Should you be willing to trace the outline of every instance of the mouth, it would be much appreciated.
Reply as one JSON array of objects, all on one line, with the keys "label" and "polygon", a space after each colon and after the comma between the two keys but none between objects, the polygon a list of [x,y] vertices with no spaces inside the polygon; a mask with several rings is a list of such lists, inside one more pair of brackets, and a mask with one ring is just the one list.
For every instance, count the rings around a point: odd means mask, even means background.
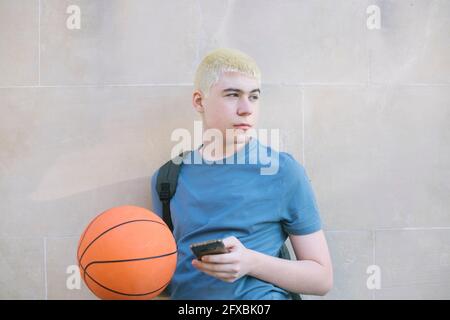
[{"label": "mouth", "polygon": [[247,130],[251,128],[252,126],[248,124],[240,123],[242,124],[237,124],[232,126],[236,129]]}]

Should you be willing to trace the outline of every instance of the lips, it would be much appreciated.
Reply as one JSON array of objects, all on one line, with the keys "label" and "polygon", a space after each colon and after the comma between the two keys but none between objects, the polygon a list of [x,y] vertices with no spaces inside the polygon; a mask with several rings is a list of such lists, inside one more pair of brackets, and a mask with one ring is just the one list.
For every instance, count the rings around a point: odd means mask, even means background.
[{"label": "lips", "polygon": [[233,125],[234,128],[241,129],[250,129],[252,126],[248,124],[244,123],[240,123],[240,124]]}]

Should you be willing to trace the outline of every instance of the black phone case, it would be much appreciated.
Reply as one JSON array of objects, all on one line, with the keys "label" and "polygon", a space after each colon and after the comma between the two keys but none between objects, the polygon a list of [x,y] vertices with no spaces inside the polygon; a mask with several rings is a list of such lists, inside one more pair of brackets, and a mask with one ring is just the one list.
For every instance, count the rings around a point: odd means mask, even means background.
[{"label": "black phone case", "polygon": [[191,250],[198,259],[201,259],[202,256],[213,254],[221,254],[226,253],[228,252],[223,243],[221,240],[211,240],[204,242],[190,245]]}]

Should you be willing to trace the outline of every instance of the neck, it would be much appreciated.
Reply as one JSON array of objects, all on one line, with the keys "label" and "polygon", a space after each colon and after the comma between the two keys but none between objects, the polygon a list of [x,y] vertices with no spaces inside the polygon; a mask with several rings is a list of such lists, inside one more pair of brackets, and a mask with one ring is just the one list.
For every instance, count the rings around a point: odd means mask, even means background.
[{"label": "neck", "polygon": [[203,158],[210,161],[219,160],[226,158],[239,151],[250,141],[251,137],[246,137],[246,139],[242,141],[232,141],[228,144],[227,141],[204,141],[202,146],[199,151]]}]

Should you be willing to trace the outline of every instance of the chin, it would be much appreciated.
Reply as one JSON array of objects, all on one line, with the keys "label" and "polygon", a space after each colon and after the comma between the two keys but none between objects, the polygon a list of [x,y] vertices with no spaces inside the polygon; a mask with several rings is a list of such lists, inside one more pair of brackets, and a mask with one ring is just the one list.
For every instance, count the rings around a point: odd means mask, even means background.
[{"label": "chin", "polygon": [[250,135],[249,135],[245,133],[239,133],[235,136],[235,140],[236,144],[245,144],[250,139]]}]

